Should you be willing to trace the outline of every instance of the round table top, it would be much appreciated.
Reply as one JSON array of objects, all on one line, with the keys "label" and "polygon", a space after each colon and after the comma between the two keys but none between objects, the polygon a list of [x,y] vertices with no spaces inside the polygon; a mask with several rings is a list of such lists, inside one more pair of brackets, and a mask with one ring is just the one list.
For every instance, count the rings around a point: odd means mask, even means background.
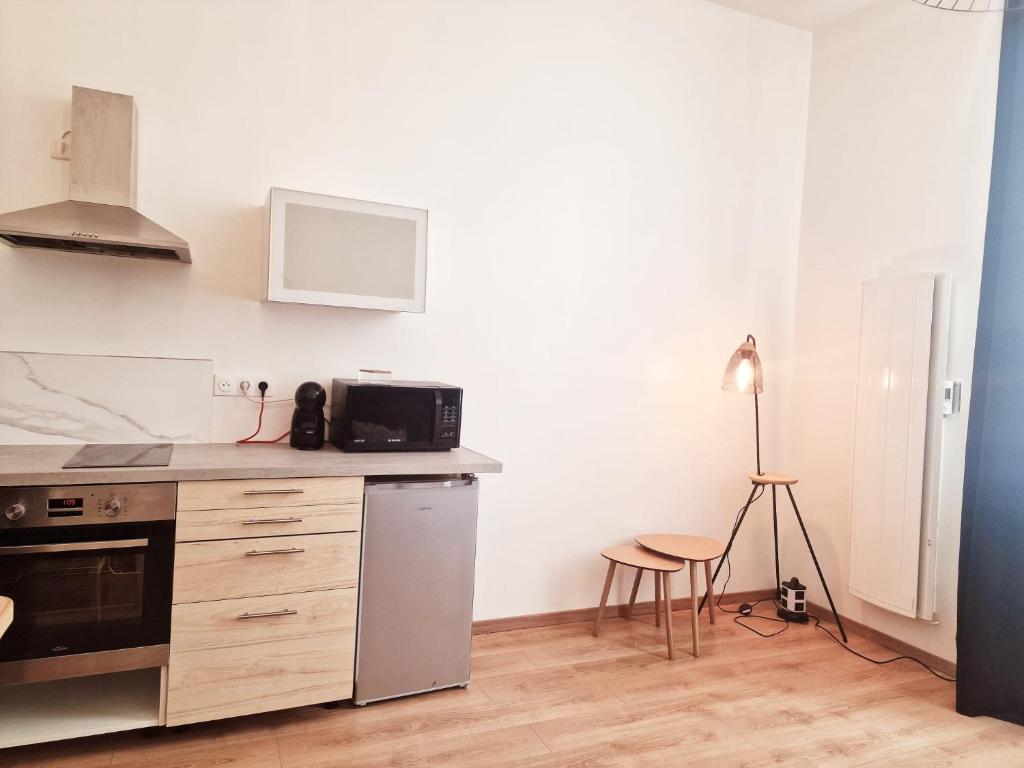
[{"label": "round table top", "polygon": [[779,473],[769,473],[759,474],[752,473],[747,476],[755,485],[795,485],[798,481],[797,477]]},{"label": "round table top", "polygon": [[615,562],[638,568],[659,571],[675,572],[683,568],[686,563],[670,557],[666,557],[636,544],[627,544],[606,549],[601,552],[602,556]]},{"label": "round table top", "polygon": [[725,545],[717,540],[702,537],[676,534],[643,534],[635,537],[636,542],[646,548],[660,554],[685,560],[704,561],[715,559],[724,554]]}]

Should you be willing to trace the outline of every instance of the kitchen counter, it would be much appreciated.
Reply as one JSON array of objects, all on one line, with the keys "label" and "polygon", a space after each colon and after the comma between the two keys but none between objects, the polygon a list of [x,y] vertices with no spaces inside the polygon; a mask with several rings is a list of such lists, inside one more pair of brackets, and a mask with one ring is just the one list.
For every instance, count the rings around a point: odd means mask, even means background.
[{"label": "kitchen counter", "polygon": [[438,452],[345,453],[328,444],[318,451],[300,451],[285,445],[236,445],[232,443],[176,444],[169,465],[165,467],[130,467],[79,469],[62,469],[62,465],[80,448],[80,444],[0,446],[0,486],[65,485],[143,482],[268,478],[404,475],[424,475],[502,472],[502,463],[464,447]]}]

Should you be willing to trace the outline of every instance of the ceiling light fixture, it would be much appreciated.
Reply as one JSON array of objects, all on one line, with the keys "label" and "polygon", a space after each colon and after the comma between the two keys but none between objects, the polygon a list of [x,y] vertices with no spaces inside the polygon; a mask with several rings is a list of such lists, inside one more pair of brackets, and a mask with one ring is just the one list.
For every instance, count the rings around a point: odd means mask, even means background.
[{"label": "ceiling light fixture", "polygon": [[1024,10],[1024,0],[912,0],[920,5],[941,10],[960,12],[1007,12]]}]

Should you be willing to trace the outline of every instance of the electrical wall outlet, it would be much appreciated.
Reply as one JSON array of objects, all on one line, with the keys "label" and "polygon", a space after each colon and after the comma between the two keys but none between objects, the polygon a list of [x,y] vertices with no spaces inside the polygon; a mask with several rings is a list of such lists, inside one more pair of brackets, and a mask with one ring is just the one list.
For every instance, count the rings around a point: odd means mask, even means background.
[{"label": "electrical wall outlet", "polygon": [[224,374],[215,374],[214,379],[213,394],[217,396],[226,396],[235,395],[237,391],[237,386],[235,377]]},{"label": "electrical wall outlet", "polygon": [[268,387],[264,396],[269,399],[274,395],[273,383],[269,376],[265,374],[254,373],[238,374],[236,377],[239,394],[244,394],[254,398],[260,399],[260,391],[258,386],[260,382],[266,382]]},{"label": "electrical wall outlet", "polygon": [[256,399],[260,399],[259,383],[264,380],[269,385],[264,397],[269,399],[274,395],[273,382],[269,376],[262,374],[247,373],[243,374],[214,374],[213,395],[218,396],[234,396],[241,397],[246,396]]}]

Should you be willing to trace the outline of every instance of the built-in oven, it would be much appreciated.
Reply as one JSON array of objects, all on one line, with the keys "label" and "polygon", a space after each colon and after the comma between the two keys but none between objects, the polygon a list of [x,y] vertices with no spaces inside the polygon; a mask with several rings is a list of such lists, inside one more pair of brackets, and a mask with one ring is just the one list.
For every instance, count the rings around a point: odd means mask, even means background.
[{"label": "built-in oven", "polygon": [[0,594],[14,600],[14,621],[0,640],[0,684],[32,682],[167,665],[169,647],[176,497],[175,483],[143,483],[135,484],[0,488]]}]

